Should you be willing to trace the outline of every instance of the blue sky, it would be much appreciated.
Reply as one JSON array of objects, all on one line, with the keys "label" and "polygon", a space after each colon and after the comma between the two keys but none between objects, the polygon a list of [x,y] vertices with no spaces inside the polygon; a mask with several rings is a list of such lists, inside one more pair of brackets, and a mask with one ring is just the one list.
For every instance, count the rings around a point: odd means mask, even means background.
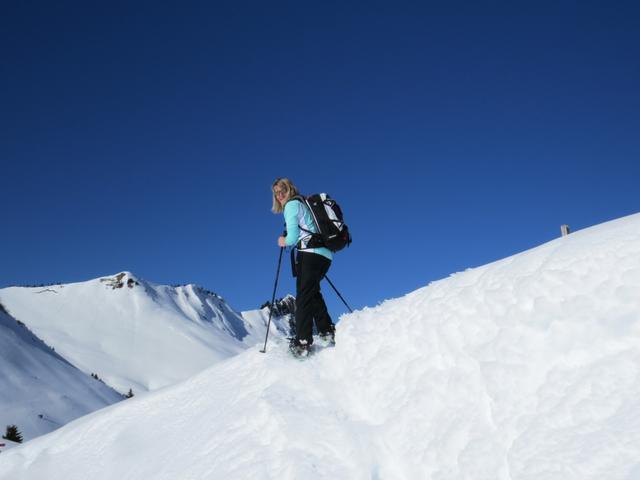
[{"label": "blue sky", "polygon": [[[127,269],[156,283],[196,283],[222,294],[235,309],[253,309],[271,297],[278,255],[277,239],[283,219],[271,213],[270,184],[278,176],[290,177],[305,193],[326,191],[340,201],[355,239],[351,249],[337,254],[329,276],[354,308],[376,305],[459,271],[511,255],[558,237],[563,222],[575,230],[637,212],[640,145],[640,8],[634,2],[450,2],[293,2],[69,2],[4,5],[0,25],[4,59],[0,65],[0,140],[2,229],[0,255],[0,285],[82,281]],[[288,263],[284,261],[278,297],[295,290]],[[345,310],[327,285],[324,292],[335,318]]]}]

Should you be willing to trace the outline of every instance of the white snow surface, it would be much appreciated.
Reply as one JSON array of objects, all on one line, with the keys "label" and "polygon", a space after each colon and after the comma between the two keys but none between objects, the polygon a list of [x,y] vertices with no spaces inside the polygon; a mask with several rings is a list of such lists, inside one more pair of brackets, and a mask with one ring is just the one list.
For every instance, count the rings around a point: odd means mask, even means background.
[{"label": "white snow surface", "polygon": [[521,254],[438,281],[398,299],[342,317],[337,329],[337,347],[323,349],[305,361],[291,359],[282,340],[271,342],[265,355],[256,347],[221,362],[180,383],[100,410],[1,455],[0,478],[47,479],[352,479],[630,480],[640,478],[640,215],[634,215],[563,237]]},{"label": "white snow surface", "polygon": [[131,388],[135,394],[154,390],[183,380],[215,363],[237,354],[265,338],[265,311],[248,312],[249,320],[231,309],[220,296],[194,285],[176,286],[157,285],[138,278],[129,272],[79,283],[35,288],[15,287],[0,289],[0,300],[15,318],[25,323],[35,334],[76,367],[88,374],[94,374],[121,393],[127,393]]},{"label": "white snow surface", "polygon": [[[54,430],[70,421],[123,399],[120,394],[102,383],[93,379],[70,364],[62,358],[24,326],[20,324],[0,307],[0,427],[4,435],[6,425],[17,425],[25,441]],[[0,444],[4,443],[6,447],[0,447],[0,451],[10,447],[13,443],[2,439]]]}]

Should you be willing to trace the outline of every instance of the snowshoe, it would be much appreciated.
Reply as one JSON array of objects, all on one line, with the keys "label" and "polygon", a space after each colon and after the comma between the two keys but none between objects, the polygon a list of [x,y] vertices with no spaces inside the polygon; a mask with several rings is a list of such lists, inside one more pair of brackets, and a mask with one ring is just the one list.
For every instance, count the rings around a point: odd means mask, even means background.
[{"label": "snowshoe", "polygon": [[289,352],[296,358],[303,358],[308,357],[311,353],[311,345],[306,342],[308,341],[303,340],[299,341],[295,339],[292,339],[289,345]]},{"label": "snowshoe", "polygon": [[323,333],[318,336],[318,342],[322,347],[326,347],[335,346],[335,333],[332,331],[324,333]]}]

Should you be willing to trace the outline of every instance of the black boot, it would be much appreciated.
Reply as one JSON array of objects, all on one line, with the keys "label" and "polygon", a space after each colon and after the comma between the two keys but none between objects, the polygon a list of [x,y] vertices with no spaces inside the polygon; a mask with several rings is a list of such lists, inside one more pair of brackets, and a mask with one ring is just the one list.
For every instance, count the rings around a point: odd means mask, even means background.
[{"label": "black boot", "polygon": [[291,354],[295,357],[305,357],[309,355],[310,351],[310,346],[307,341],[303,340],[298,340],[294,338],[290,340],[289,349]]},{"label": "black boot", "polygon": [[319,342],[323,347],[331,346],[335,345],[335,330],[330,330],[332,331],[321,333],[319,335]]}]

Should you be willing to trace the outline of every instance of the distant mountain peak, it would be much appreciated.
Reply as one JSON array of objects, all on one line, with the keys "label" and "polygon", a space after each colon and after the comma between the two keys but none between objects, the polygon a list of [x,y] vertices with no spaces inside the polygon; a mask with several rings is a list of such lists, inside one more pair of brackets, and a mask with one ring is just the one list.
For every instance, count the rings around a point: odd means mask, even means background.
[{"label": "distant mountain peak", "polygon": [[259,338],[265,336],[267,320],[261,312],[248,320],[228,305],[222,296],[195,284],[165,285],[148,281],[129,271],[123,271],[81,282],[48,287],[0,289],[0,297],[5,307],[66,359],[86,373],[98,373],[103,380],[122,393],[132,388],[139,392],[153,390],[183,379],[216,362],[237,354],[259,342]]},{"label": "distant mountain peak", "polygon": [[[120,272],[74,283],[0,288],[0,392],[11,392],[0,398],[0,425],[17,424],[28,439],[50,431],[79,416],[120,400],[125,392],[133,392],[137,395],[179,382],[216,363],[230,358],[264,341],[269,314],[258,310],[240,313],[231,308],[220,295],[195,284],[165,285],[148,281],[129,271]],[[271,324],[274,335],[285,334],[284,320],[273,318]],[[24,401],[30,394],[35,400]]]},{"label": "distant mountain peak", "polygon": [[106,277],[100,278],[100,281],[112,289],[116,289],[125,287],[132,288],[136,286],[140,285],[140,281],[130,272],[124,271],[110,277]]}]

